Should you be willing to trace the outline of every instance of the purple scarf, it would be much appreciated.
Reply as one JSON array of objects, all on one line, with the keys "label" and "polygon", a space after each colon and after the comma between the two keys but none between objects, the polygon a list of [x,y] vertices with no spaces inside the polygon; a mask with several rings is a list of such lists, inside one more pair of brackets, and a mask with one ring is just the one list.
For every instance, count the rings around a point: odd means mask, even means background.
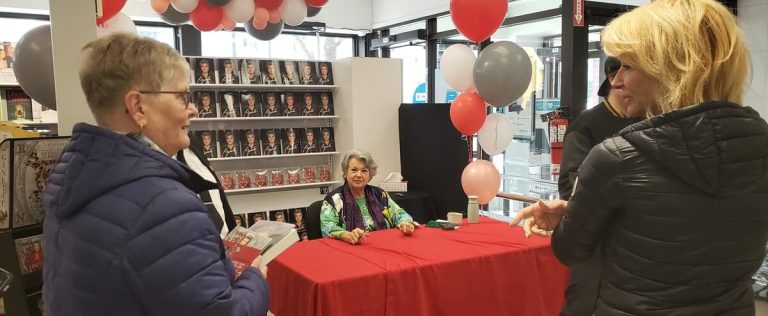
[{"label": "purple scarf", "polygon": [[[346,230],[351,231],[356,228],[366,230],[360,208],[350,190],[348,183],[345,183],[342,190],[342,194],[344,214],[343,214],[346,225]],[[373,218],[376,226],[373,230],[380,230],[390,228],[382,212],[386,206],[382,203],[382,198],[377,196],[371,186],[367,185],[364,190],[365,193],[366,203],[369,213]]]}]

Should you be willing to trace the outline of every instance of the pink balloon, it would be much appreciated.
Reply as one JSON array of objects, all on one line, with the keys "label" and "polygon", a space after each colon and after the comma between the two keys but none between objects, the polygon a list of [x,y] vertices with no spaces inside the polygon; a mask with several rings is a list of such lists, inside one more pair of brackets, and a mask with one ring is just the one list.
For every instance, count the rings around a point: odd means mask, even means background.
[{"label": "pink balloon", "polygon": [[478,196],[478,204],[486,204],[492,200],[499,190],[501,182],[500,173],[492,163],[486,160],[476,160],[466,166],[462,173],[461,180],[462,186],[464,191],[468,196],[473,195]]}]

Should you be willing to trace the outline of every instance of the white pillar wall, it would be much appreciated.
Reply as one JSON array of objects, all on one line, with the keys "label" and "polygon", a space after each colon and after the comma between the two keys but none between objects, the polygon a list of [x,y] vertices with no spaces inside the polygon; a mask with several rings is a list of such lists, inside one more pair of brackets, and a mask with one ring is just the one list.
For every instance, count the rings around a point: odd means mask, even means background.
[{"label": "white pillar wall", "polygon": [[50,0],[50,19],[51,23],[55,86],[56,92],[56,101],[58,117],[58,129],[60,136],[71,135],[72,127],[79,122],[96,123],[90,111],[80,85],[79,75],[80,61],[80,53],[83,46],[96,38],[95,10],[95,0]]}]

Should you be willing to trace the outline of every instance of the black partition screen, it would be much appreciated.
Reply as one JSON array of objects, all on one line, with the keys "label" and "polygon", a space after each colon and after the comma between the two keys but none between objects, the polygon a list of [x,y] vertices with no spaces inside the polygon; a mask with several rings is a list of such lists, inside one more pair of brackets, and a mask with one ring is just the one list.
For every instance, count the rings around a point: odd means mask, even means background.
[{"label": "black partition screen", "polygon": [[432,196],[436,209],[436,216],[445,220],[447,212],[452,211],[466,212],[467,198],[462,189],[460,180],[462,171],[467,164],[468,153],[466,141],[458,131],[452,125],[449,114],[450,104],[401,104],[399,111],[399,122],[401,165],[403,176],[408,182],[408,191],[422,191]]}]

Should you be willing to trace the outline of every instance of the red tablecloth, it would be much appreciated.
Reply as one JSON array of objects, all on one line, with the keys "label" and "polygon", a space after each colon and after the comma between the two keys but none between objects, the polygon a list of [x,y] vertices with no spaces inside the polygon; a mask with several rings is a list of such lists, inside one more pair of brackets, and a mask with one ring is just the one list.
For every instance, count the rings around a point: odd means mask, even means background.
[{"label": "red tablecloth", "polygon": [[464,224],[454,232],[431,228],[420,228],[411,236],[404,236],[396,229],[372,232],[362,245],[350,245],[339,240],[322,239],[298,243],[287,250],[269,264],[268,279],[271,292],[270,310],[277,316],[304,315],[526,315],[544,316],[557,315],[563,302],[563,295],[567,282],[567,270],[555,257],[551,250],[549,238],[535,237],[525,238],[520,227],[511,228],[505,223],[483,218],[479,224]]}]

